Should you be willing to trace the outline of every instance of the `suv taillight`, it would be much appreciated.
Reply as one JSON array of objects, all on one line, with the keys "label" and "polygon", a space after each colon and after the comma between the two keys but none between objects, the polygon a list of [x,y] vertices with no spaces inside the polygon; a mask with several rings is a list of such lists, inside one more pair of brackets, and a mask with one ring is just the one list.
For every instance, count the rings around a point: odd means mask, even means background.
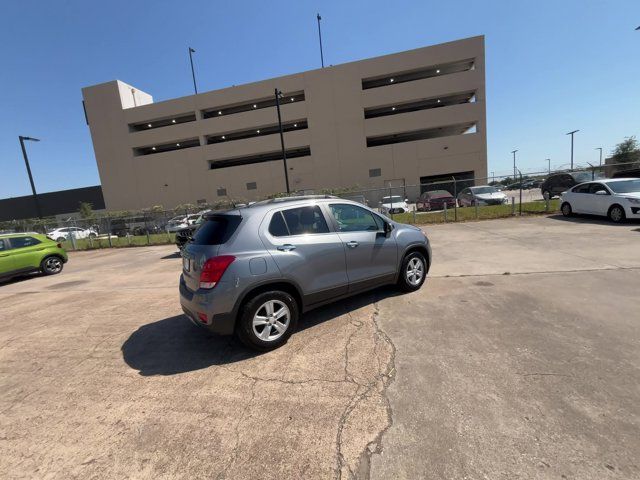
[{"label": "suv taillight", "polygon": [[210,258],[203,265],[200,275],[199,288],[208,289],[214,288],[226,270],[236,257],[229,255],[223,255]]}]

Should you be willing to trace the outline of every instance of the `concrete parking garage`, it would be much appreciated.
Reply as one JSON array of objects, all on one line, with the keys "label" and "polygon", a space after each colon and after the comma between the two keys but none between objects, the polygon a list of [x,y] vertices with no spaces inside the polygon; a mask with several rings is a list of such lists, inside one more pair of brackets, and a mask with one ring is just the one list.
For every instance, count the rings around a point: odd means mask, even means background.
[{"label": "concrete parking garage", "polygon": [[256,356],[231,339],[206,336],[182,318],[176,292],[181,260],[171,247],[148,247],[73,253],[62,275],[16,280],[0,285],[0,469],[7,478],[351,478],[637,478],[640,418],[640,302],[636,291],[640,279],[639,224],[614,225],[595,219],[564,219],[556,216],[427,226],[435,254],[431,278],[420,292],[399,296],[392,288],[377,291],[310,313],[287,345],[276,351]]}]

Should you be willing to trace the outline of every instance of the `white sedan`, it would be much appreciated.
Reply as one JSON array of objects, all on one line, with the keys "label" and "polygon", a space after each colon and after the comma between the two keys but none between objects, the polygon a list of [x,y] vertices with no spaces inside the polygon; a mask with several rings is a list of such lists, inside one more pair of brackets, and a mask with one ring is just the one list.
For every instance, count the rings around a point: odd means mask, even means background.
[{"label": "white sedan", "polygon": [[391,214],[404,213],[409,211],[409,207],[406,199],[401,196],[385,196],[380,203],[380,212],[386,214]]},{"label": "white sedan", "polygon": [[640,178],[622,178],[620,179],[609,179],[583,183],[575,186],[562,194],[560,200],[561,210],[564,216],[570,216],[574,214],[588,214],[604,216],[617,223],[629,219],[640,219]]},{"label": "white sedan", "polygon": [[48,236],[56,241],[61,242],[70,239],[72,235],[74,239],[96,238],[97,234],[95,230],[91,228],[85,229],[78,227],[62,227],[64,228],[59,228],[49,231]]}]

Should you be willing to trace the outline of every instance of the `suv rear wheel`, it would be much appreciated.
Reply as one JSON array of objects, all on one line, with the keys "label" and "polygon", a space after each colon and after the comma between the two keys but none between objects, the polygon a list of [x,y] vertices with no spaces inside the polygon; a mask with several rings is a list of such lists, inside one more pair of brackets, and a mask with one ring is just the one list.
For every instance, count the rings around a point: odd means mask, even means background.
[{"label": "suv rear wheel", "polygon": [[426,279],[427,263],[423,254],[417,251],[414,251],[405,256],[402,263],[398,284],[401,289],[407,292],[417,291],[422,285]]},{"label": "suv rear wheel", "polygon": [[243,307],[237,328],[237,334],[240,340],[247,346],[256,350],[267,351],[277,348],[284,344],[295,330],[298,322],[299,312],[297,303],[291,295],[282,291],[267,291],[259,294],[250,299]]}]

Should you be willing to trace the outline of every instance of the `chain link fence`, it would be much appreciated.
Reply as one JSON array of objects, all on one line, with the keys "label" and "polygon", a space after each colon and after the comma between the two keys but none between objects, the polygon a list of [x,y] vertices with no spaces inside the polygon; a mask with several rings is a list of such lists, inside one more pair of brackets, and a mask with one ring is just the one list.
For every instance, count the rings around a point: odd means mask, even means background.
[{"label": "chain link fence", "polygon": [[[610,164],[577,169],[522,173],[516,171],[516,175],[467,178],[461,176],[441,177],[438,181],[416,184],[390,184],[382,188],[326,190],[306,190],[295,194],[330,194],[361,203],[375,209],[399,222],[419,225],[426,224],[500,218],[559,212],[559,199],[545,197],[541,188],[548,177],[560,174],[573,175],[575,183],[611,176],[616,172],[639,166],[637,162],[632,164]],[[202,213],[209,210],[221,210],[241,206],[231,202],[213,205],[190,205],[171,210],[154,209],[137,212],[126,212],[98,214],[85,218],[70,217],[65,219],[47,218],[0,222],[0,232],[30,232],[45,233],[69,250],[168,244],[175,243],[175,232],[196,223]],[[565,190],[574,185],[567,184]]]}]

